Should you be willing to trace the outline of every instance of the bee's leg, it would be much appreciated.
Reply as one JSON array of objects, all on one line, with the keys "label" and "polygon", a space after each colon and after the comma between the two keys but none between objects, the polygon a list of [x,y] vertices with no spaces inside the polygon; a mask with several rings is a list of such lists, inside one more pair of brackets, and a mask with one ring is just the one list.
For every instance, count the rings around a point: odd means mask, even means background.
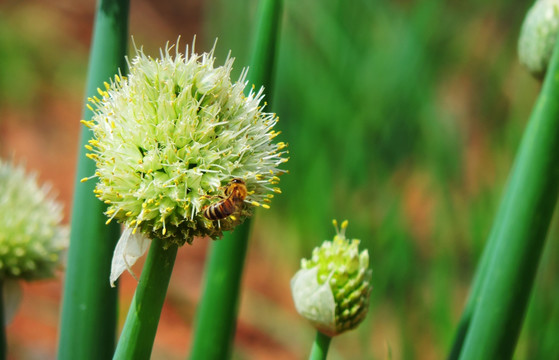
[{"label": "bee's leg", "polygon": [[200,196],[200,198],[211,199],[221,199],[219,200],[225,199],[225,196],[221,194],[216,194],[218,195],[204,195]]}]

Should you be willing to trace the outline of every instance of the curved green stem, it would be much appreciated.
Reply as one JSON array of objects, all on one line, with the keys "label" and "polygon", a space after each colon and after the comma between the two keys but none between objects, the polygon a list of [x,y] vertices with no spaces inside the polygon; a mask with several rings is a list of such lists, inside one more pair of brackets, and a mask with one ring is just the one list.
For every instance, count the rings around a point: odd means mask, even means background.
[{"label": "curved green stem", "polygon": [[319,331],[317,331],[316,337],[312,347],[310,355],[308,360],[326,360],[330,343],[332,338],[324,334]]},{"label": "curved green stem", "polygon": [[[108,286],[112,255],[120,230],[118,224],[105,225],[106,218],[103,213],[107,207],[94,196],[95,181],[89,181],[81,184],[80,179],[95,174],[95,163],[85,157],[86,151],[84,147],[91,138],[91,132],[82,125],[80,132],[80,144],[72,212],[70,244],[64,290],[58,350],[58,359],[64,360],[83,359],[106,359],[112,356],[115,347],[117,312],[117,290]],[[119,68],[125,74],[126,66],[125,57],[127,49],[129,0],[100,0],[97,4],[87,81],[86,98],[97,94],[96,89],[101,86],[118,72]],[[84,107],[83,119],[88,120],[92,118],[92,112]]]},{"label": "curved green stem", "polygon": [[163,248],[163,240],[153,239],[145,264],[123,328],[113,359],[150,359],[151,353],[162,308],[176,257],[178,246],[174,244],[167,249]]},{"label": "curved green stem", "polygon": [[559,167],[557,167],[557,155],[559,151],[559,40],[555,45],[552,59],[541,91],[524,134],[494,226],[481,265],[481,271],[473,287],[476,296],[472,297],[470,312],[464,314],[466,320],[461,325],[461,338],[456,339],[464,345],[456,347],[454,353],[460,353],[460,359],[503,359],[512,357],[523,319],[559,190]]}]

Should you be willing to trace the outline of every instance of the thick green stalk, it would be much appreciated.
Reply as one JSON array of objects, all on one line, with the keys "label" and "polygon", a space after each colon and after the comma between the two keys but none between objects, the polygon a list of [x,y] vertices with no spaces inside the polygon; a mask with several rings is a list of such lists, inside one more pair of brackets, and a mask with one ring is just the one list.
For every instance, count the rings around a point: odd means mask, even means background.
[{"label": "thick green stalk", "polygon": [[[500,217],[504,216],[505,210],[498,212],[492,229],[478,265],[475,274],[467,301],[457,328],[454,340],[449,356],[447,360],[457,360],[462,350],[465,338],[468,332],[473,314],[479,299],[481,290],[490,260],[495,251],[499,232],[504,223]],[[504,194],[500,207],[504,209],[508,207],[508,203],[510,196],[508,192]]]},{"label": "thick green stalk", "polygon": [[176,244],[171,245],[168,249],[164,249],[163,242],[159,239],[152,239],[150,249],[125,322],[113,359],[150,359],[152,349],[160,316],[178,249]]},{"label": "thick green stalk", "polygon": [[256,87],[264,86],[268,104],[272,101],[273,82],[275,67],[276,47],[277,47],[280,28],[280,22],[283,4],[283,0],[261,0],[257,20],[256,34],[253,46],[253,51],[250,64],[249,79]]},{"label": "thick green stalk", "polygon": [[[195,325],[195,330],[191,354],[191,359],[211,359],[222,360],[230,357],[235,329],[239,298],[239,291],[249,238],[250,222],[248,219],[244,224],[236,228],[234,232],[226,234],[223,239],[213,242],[210,246],[210,252],[208,264],[206,269],[204,289],[197,314]],[[249,73],[249,81],[257,87],[265,86],[268,103],[272,97],[272,85],[276,47],[279,29],[279,19],[281,18],[282,0],[263,0],[260,4],[255,42]]]},{"label": "thick green stalk", "polygon": [[197,311],[195,326],[193,346],[190,355],[191,359],[226,359],[230,357],[232,348],[232,340],[235,332],[236,316],[238,307],[240,286],[247,249],[250,227],[248,220],[232,232],[226,233],[223,238],[211,244],[211,252],[206,269],[204,292]]},{"label": "thick green stalk", "polygon": [[[81,183],[80,179],[93,175],[95,171],[95,165],[93,161],[86,158],[84,146],[90,138],[90,131],[83,125],[80,131],[79,154],[71,226],[71,236],[64,290],[58,359],[107,359],[113,355],[116,335],[117,289],[110,289],[109,280],[112,254],[119,235],[119,226],[115,223],[109,226],[105,225],[104,204],[94,197],[95,180]],[[87,82],[86,98],[97,94],[96,89],[116,74],[119,68],[124,72],[126,64],[125,57],[127,48],[129,0],[100,0],[97,5]],[[86,108],[83,114],[83,119],[89,120],[93,114]]]},{"label": "thick green stalk", "polygon": [[557,164],[557,154],[559,154],[559,41],[555,46],[554,53],[542,89],[532,113],[517,156],[490,240],[485,273],[478,277],[481,283],[473,313],[460,355],[460,359],[504,359],[512,357],[527,305],[548,229],[557,199],[559,188],[559,168]]},{"label": "thick green stalk", "polygon": [[326,360],[330,343],[332,338],[324,334],[317,330],[317,334],[310,353],[309,360]]}]

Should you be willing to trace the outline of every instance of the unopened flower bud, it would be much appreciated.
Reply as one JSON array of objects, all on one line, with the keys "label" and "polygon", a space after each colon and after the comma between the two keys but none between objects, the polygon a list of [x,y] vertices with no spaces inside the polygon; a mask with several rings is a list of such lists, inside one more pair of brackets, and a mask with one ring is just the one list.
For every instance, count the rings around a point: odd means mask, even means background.
[{"label": "unopened flower bud", "polygon": [[546,72],[558,34],[559,26],[559,0],[537,0],[528,12],[524,20],[521,31],[518,46],[519,59],[535,77],[542,79]]},{"label": "unopened flower bud", "polygon": [[316,329],[329,336],[333,336],[354,328],[363,320],[367,313],[370,293],[372,288],[371,283],[372,272],[369,268],[369,255],[366,249],[360,253],[358,247],[360,241],[356,239],[350,240],[345,238],[345,231],[347,227],[347,221],[343,221],[340,232],[337,228],[337,222],[333,221],[337,231],[333,241],[324,241],[322,245],[313,250],[312,257],[301,261],[301,268],[291,280],[291,290],[297,311],[314,325]]}]

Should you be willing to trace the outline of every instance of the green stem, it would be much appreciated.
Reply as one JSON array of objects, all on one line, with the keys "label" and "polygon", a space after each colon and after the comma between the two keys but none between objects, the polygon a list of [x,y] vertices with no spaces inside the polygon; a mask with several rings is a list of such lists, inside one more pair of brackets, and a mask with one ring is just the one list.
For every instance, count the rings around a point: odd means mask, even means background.
[{"label": "green stem", "polygon": [[[91,132],[82,125],[80,132],[80,143],[71,226],[71,235],[64,291],[58,354],[59,359],[103,359],[110,358],[114,351],[116,333],[117,303],[117,289],[110,289],[109,278],[112,254],[119,235],[119,226],[115,223],[109,226],[105,225],[106,218],[103,213],[107,207],[94,196],[95,181],[89,181],[81,184],[80,179],[93,175],[95,171],[95,165],[93,161],[86,158],[84,146],[90,139]],[[127,48],[129,0],[100,0],[97,5],[87,82],[86,98],[97,94],[96,89],[116,74],[119,68],[124,72],[126,66],[125,57]],[[82,119],[90,120],[92,113],[85,107]]]},{"label": "green stem", "polygon": [[[447,360],[456,360],[459,358],[465,338],[467,334],[475,308],[478,302],[484,277],[488,270],[490,259],[494,254],[497,241],[498,228],[504,223],[500,217],[504,216],[505,211],[499,211],[496,218],[487,243],[485,247],[476,270],[468,298],[458,325],[454,340],[449,356]],[[501,204],[501,208],[507,208],[509,199],[508,193],[505,193]]]},{"label": "green stem", "polygon": [[205,283],[201,301],[198,308],[194,331],[195,336],[191,353],[191,359],[226,359],[230,357],[232,348],[232,341],[235,331],[236,317],[238,308],[241,279],[247,250],[250,227],[248,221],[234,229],[234,233],[226,233],[223,239],[215,241],[211,245],[209,261],[205,273]]},{"label": "green stem", "polygon": [[[234,232],[225,234],[224,238],[211,244],[208,264],[206,270],[204,289],[197,314],[195,325],[195,330],[191,354],[191,359],[209,359],[222,360],[230,357],[235,329],[239,298],[239,291],[249,238],[250,222],[248,219],[244,224],[236,228]],[[250,82],[259,87],[264,85],[269,100],[272,96],[272,85],[275,54],[279,28],[279,22],[282,5],[282,0],[263,0],[260,4],[255,42],[249,75]]]},{"label": "green stem", "polygon": [[4,281],[0,281],[0,332],[1,330],[0,337],[0,360],[5,360],[7,356],[7,342],[5,324],[5,315],[4,310],[5,306],[4,301]]},{"label": "green stem", "polygon": [[308,360],[326,360],[330,343],[332,338],[324,334],[319,331],[317,331],[316,337],[312,347],[310,355]]},{"label": "green stem", "polygon": [[491,359],[512,357],[527,305],[559,190],[559,169],[557,165],[557,155],[559,151],[559,40],[555,46],[552,59],[539,97],[532,113],[521,143],[505,194],[500,206],[490,239],[481,264],[482,273],[477,277],[473,289],[479,289],[478,294],[473,299],[473,309],[465,320],[472,319],[462,324],[463,344],[460,352],[460,359]]},{"label": "green stem", "polygon": [[264,86],[267,96],[267,102],[271,104],[272,96],[272,91],[275,68],[276,47],[278,43],[281,16],[283,4],[283,0],[261,0],[257,20],[257,29],[254,43],[253,52],[250,65],[249,78],[256,87]]},{"label": "green stem", "polygon": [[150,249],[138,285],[131,304],[128,313],[113,359],[150,359],[152,349],[161,312],[177,253],[178,246],[174,244],[167,249],[164,248],[164,242],[159,239],[152,239]]}]

